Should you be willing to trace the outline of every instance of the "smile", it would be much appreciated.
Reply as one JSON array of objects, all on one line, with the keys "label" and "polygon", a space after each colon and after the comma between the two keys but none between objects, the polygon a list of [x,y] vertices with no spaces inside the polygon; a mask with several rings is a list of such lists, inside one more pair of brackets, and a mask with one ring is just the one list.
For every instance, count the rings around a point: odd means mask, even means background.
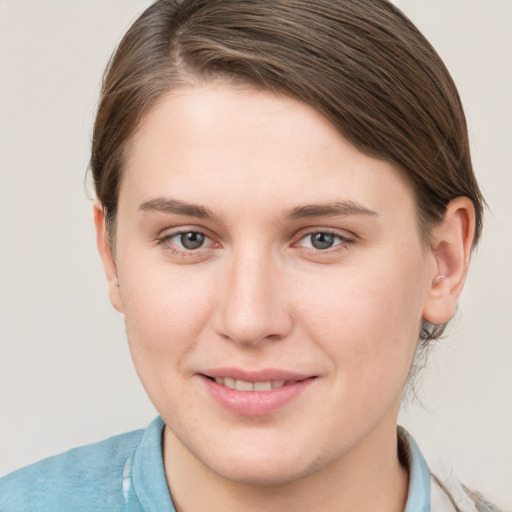
[{"label": "smile", "polygon": [[317,381],[316,375],[299,374],[282,370],[267,370],[252,372],[232,368],[226,369],[219,368],[199,374],[204,385],[210,397],[225,409],[237,415],[257,417],[271,414],[278,411],[292,401],[299,400],[301,395]]},{"label": "smile", "polygon": [[286,385],[286,381],[282,380],[272,380],[257,382],[251,382],[238,379],[217,377],[215,380],[216,383],[226,387],[226,388],[233,389],[244,392],[252,392],[254,391],[263,392],[281,388]]}]

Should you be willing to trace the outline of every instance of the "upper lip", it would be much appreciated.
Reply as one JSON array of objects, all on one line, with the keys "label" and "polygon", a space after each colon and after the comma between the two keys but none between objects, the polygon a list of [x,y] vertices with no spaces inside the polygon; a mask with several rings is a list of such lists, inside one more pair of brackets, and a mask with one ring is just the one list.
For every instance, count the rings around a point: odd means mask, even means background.
[{"label": "upper lip", "polygon": [[208,377],[215,378],[230,378],[254,383],[255,382],[280,381],[300,381],[315,376],[279,369],[271,368],[254,371],[242,370],[244,369],[229,367],[224,368],[217,368],[205,370],[202,374]]}]

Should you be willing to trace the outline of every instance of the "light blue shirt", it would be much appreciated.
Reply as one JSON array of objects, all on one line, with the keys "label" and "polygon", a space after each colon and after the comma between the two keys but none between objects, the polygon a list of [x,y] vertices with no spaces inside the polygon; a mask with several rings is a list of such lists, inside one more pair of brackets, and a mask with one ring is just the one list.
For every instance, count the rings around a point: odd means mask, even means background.
[{"label": "light blue shirt", "polygon": [[[108,439],[99,443],[77,448],[18,470],[0,479],[0,512],[175,512],[165,477],[162,455],[162,435],[164,422],[158,417],[144,430],[135,431]],[[426,463],[418,447],[410,435],[400,427],[399,433],[404,445],[410,473],[408,501],[404,512],[430,512],[430,474]]]}]

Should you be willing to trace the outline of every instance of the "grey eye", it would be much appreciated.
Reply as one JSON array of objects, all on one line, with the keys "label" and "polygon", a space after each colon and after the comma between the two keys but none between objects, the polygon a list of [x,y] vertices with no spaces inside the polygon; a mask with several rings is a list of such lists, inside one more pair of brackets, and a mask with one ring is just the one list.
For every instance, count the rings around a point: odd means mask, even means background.
[{"label": "grey eye", "polygon": [[318,232],[320,233],[315,233],[310,235],[311,245],[316,249],[321,250],[330,248],[334,245],[336,236],[328,233]]},{"label": "grey eye", "polygon": [[184,248],[188,250],[192,250],[200,248],[205,242],[206,236],[201,233],[195,232],[187,232],[179,234],[179,240],[181,244]]}]

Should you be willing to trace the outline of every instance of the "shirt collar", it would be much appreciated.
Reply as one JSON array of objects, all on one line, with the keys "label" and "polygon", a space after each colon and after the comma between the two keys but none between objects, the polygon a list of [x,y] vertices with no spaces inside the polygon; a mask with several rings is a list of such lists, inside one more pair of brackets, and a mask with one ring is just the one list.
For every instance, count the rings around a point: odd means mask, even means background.
[{"label": "shirt collar", "polygon": [[[165,475],[162,450],[162,440],[164,425],[163,421],[159,416],[146,428],[140,444],[134,453],[131,472],[131,476],[134,494],[145,512],[175,512],[169,492]],[[131,511],[139,510],[134,507],[127,509]]]},{"label": "shirt collar", "polygon": [[404,512],[430,512],[430,499],[431,495],[430,474],[427,464],[418,446],[412,437],[404,428],[399,426],[398,429],[398,442],[400,459],[405,461],[409,474],[409,481],[408,498]]}]

